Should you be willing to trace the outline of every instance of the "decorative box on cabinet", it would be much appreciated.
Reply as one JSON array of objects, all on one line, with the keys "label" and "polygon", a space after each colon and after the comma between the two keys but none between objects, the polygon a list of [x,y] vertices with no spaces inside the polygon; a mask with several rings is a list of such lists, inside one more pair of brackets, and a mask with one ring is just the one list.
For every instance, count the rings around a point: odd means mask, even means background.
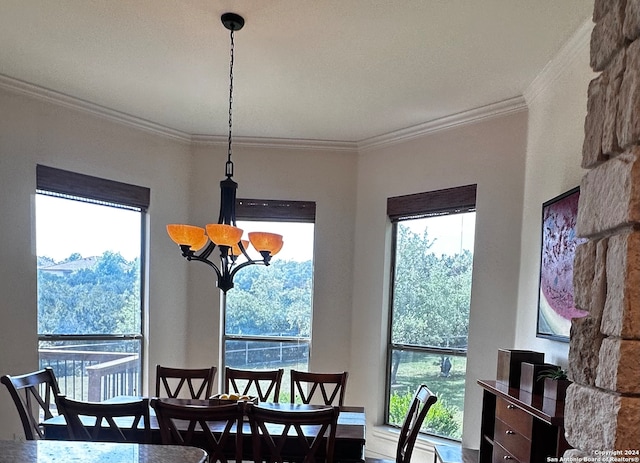
[{"label": "decorative box on cabinet", "polygon": [[515,388],[511,388],[502,382],[479,380],[478,384],[483,388],[483,404],[481,438],[479,463],[485,463],[510,461],[514,463],[545,463],[549,457],[561,457],[569,447],[564,436],[564,402],[553,400],[540,394],[535,394]]},{"label": "decorative box on cabinet", "polygon": [[521,378],[521,366],[523,362],[527,362],[537,364],[544,363],[544,353],[534,351],[524,350],[498,349],[497,378],[497,382],[501,383],[505,383],[512,387],[519,387]]}]

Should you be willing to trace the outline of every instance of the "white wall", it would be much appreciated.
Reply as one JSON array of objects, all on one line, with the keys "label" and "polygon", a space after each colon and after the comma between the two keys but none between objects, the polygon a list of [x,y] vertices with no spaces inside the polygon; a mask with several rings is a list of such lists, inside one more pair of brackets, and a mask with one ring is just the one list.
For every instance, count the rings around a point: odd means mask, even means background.
[{"label": "white wall", "polygon": [[[182,364],[186,358],[186,272],[182,260],[177,259],[163,228],[169,220],[186,219],[188,213],[180,208],[188,202],[188,185],[189,146],[80,112],[0,89],[0,229],[2,245],[0,251],[0,373],[20,374],[37,369],[36,274],[34,199],[36,184],[36,167],[38,163],[151,188],[149,235],[149,301],[147,364],[153,366],[159,362]],[[0,439],[23,435],[18,416],[7,391],[0,391]]]},{"label": "white wall", "polygon": [[584,172],[580,167],[584,134],[584,121],[586,113],[588,82],[596,76],[589,67],[589,39],[592,25],[589,20],[573,37],[546,70],[530,88],[531,95],[526,94],[529,113],[527,152],[527,162],[523,207],[522,246],[520,253],[520,273],[517,322],[516,329],[516,348],[529,349],[544,352],[546,361],[566,366],[569,344],[536,337],[539,270],[540,266],[541,210],[542,203],[578,185]]},{"label": "white wall", "polygon": [[517,290],[527,117],[526,110],[451,129],[440,131],[411,141],[362,153],[359,160],[355,250],[354,295],[351,363],[355,370],[350,379],[350,392],[359,391],[357,402],[366,406],[368,426],[367,451],[393,455],[395,450],[395,440],[385,440],[385,432],[374,429],[384,420],[385,355],[388,320],[389,235],[390,224],[386,215],[386,201],[388,197],[477,183],[476,232],[469,342],[463,444],[477,448],[479,443],[481,392],[475,381],[480,378],[490,379],[495,376],[497,348],[513,346],[516,315]]}]

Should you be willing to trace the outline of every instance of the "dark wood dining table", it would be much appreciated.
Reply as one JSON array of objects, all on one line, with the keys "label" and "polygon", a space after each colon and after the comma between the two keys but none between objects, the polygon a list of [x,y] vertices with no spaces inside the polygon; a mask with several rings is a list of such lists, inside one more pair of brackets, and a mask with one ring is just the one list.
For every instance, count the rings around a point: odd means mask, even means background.
[{"label": "dark wood dining table", "polygon": [[[334,460],[342,462],[359,462],[364,461],[365,435],[365,412],[364,407],[356,406],[341,406],[336,431],[335,453]],[[43,421],[45,439],[63,440],[68,438],[66,428],[66,423],[62,415]],[[281,403],[270,403],[264,402],[257,405],[257,406],[295,412],[320,408],[320,405],[312,405]],[[161,443],[159,428],[154,409],[150,408],[150,423],[152,443]],[[211,401],[194,399],[163,399],[171,402],[196,405],[208,405]],[[137,397],[115,397],[104,402],[107,403],[118,403],[140,399]],[[242,432],[244,436],[250,436],[251,432],[248,423],[244,423]],[[222,423],[211,422],[210,427],[215,432],[223,427]]]},{"label": "dark wood dining table", "polygon": [[194,447],[164,446],[145,444],[93,442],[61,441],[38,440],[26,441],[0,441],[0,463],[143,463],[206,463],[208,455],[202,450]]}]

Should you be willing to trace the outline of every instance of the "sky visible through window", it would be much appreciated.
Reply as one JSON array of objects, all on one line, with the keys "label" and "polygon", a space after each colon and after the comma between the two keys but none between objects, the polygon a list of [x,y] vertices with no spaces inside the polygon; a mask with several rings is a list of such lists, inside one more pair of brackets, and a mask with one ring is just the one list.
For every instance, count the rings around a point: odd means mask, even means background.
[{"label": "sky visible through window", "polygon": [[434,242],[430,249],[436,256],[460,254],[464,249],[474,253],[474,244],[475,224],[476,216],[475,212],[454,214],[418,219],[408,220],[400,222],[403,226],[407,227],[413,232],[421,235],[426,227],[428,230],[428,239]]},{"label": "sky visible through window", "polygon": [[140,239],[131,239],[132,236],[140,237],[140,212],[44,195],[36,194],[36,224],[37,228],[36,239],[37,255],[51,258],[58,262],[68,258],[72,253],[78,253],[84,257],[101,256],[105,251],[118,252],[127,260],[131,261],[140,256]]},{"label": "sky visible through window", "polygon": [[[238,221],[238,227],[244,230],[243,239],[248,239],[247,234],[253,231],[259,231],[275,233],[283,235],[284,244],[282,249],[277,255],[273,257],[273,260],[290,260],[302,262],[313,259],[314,227],[313,223],[268,222],[267,222]],[[249,254],[259,260],[258,254],[250,247]]]}]

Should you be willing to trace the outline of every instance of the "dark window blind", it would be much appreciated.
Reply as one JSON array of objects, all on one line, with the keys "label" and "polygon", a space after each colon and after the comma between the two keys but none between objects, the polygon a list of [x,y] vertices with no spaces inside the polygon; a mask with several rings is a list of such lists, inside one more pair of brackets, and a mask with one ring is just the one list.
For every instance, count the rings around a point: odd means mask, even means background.
[{"label": "dark window blind", "polygon": [[469,185],[407,195],[392,197],[387,199],[387,213],[392,222],[446,214],[475,211],[477,184]]},{"label": "dark window blind", "polygon": [[67,197],[72,197],[80,199],[84,198],[98,202],[132,207],[146,212],[150,202],[150,189],[148,188],[87,175],[37,164],[36,168],[37,178],[37,189]]},{"label": "dark window blind", "polygon": [[316,204],[312,201],[301,201],[269,200],[240,198],[236,200],[236,218],[239,220],[255,220],[270,221],[293,222],[304,222],[315,223],[315,218]]}]

